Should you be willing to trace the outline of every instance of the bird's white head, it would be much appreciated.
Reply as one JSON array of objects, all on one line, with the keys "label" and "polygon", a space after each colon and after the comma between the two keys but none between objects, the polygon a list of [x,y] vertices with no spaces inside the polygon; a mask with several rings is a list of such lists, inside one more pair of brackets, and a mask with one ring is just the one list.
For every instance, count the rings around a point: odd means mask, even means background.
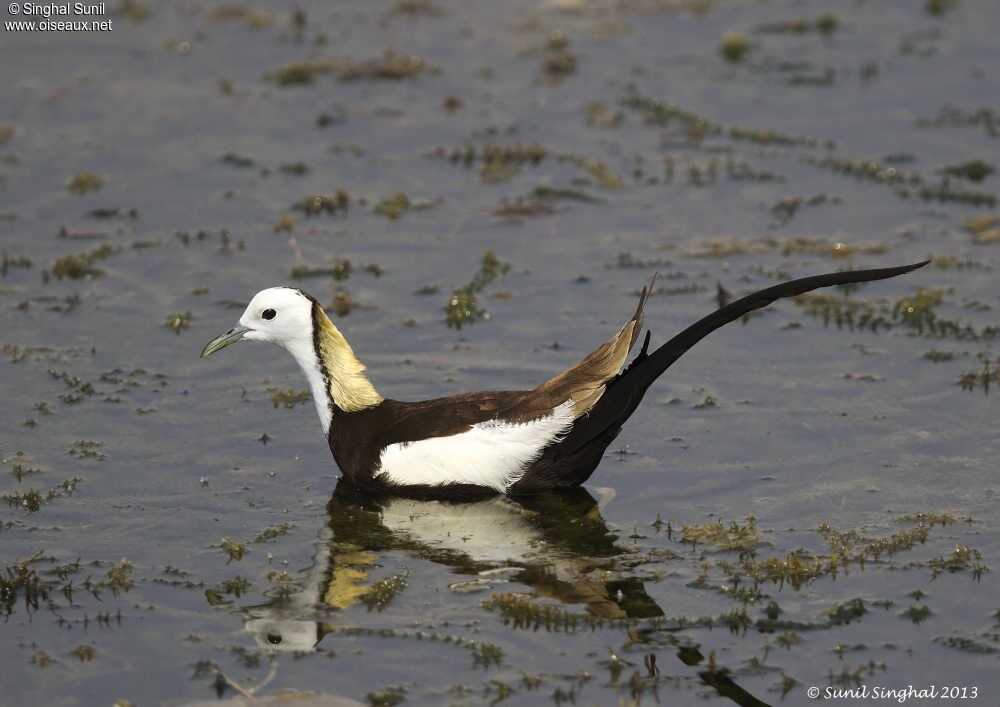
[{"label": "bird's white head", "polygon": [[299,290],[286,287],[275,287],[262,290],[256,294],[235,326],[207,344],[200,356],[206,357],[231,344],[244,340],[270,342],[286,348],[297,359],[313,352],[313,300]]},{"label": "bird's white head", "polygon": [[364,375],[365,366],[358,361],[346,340],[329,319],[318,302],[298,289],[287,287],[274,287],[260,291],[254,296],[236,326],[207,343],[200,356],[205,357],[241,340],[271,342],[285,349],[294,357],[308,380],[317,409],[325,430],[329,429],[334,404],[348,413],[378,404],[382,399]]}]

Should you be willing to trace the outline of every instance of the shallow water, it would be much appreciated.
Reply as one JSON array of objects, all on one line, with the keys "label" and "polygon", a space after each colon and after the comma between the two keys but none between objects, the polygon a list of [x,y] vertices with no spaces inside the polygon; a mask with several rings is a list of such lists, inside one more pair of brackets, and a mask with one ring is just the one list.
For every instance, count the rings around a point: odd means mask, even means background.
[{"label": "shallow water", "polygon": [[[293,689],[376,703],[446,704],[807,702],[806,688],[959,686],[993,701],[1000,653],[996,327],[1000,234],[997,175],[975,173],[998,165],[996,7],[991,3],[696,2],[301,4],[301,18],[281,4],[158,3],[115,10],[112,33],[62,36],[4,32],[0,68],[0,341],[3,345],[0,418],[0,577],[2,704],[164,704],[235,696],[226,679],[249,688],[275,673],[258,694],[272,700]],[[583,492],[459,507],[357,497],[341,486],[309,401],[271,397],[305,387],[291,359],[277,349],[245,345],[200,361],[203,343],[232,325],[255,290],[292,281],[325,302],[384,394],[408,400],[473,389],[529,387],[578,360],[631,316],[637,290],[658,270],[660,289],[646,307],[654,345],[714,308],[718,284],[737,294],[810,273],[915,262],[928,256],[933,264],[907,277],[775,306],[704,340],[653,387]],[[488,249],[510,266],[476,295],[489,317],[448,328],[444,308],[453,291],[472,281]],[[345,190],[348,208],[309,216],[292,205]],[[721,50],[727,32],[750,41],[740,61],[726,62]],[[337,270],[294,279],[300,268]]]}]

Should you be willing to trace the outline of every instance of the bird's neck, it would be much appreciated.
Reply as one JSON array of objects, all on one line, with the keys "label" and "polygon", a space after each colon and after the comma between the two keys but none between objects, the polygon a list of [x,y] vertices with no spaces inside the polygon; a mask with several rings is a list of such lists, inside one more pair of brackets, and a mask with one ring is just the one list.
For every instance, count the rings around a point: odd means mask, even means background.
[{"label": "bird's neck", "polygon": [[300,365],[307,377],[324,431],[328,433],[332,420],[334,406],[345,412],[355,412],[378,405],[384,400],[364,374],[366,367],[358,360],[348,342],[330,320],[319,304],[314,302],[312,311],[313,329],[312,349],[307,361],[299,360]]}]

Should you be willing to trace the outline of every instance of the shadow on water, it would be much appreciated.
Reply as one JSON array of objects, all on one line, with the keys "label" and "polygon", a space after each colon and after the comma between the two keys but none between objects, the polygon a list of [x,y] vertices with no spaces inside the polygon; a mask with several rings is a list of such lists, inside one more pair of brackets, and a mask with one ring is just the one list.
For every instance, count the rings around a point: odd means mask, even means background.
[{"label": "shadow on water", "polygon": [[[637,621],[664,616],[664,611],[648,594],[640,578],[606,580],[599,571],[627,552],[601,516],[602,507],[615,496],[613,490],[599,491],[600,501],[582,487],[512,500],[504,496],[469,502],[425,501],[370,494],[340,482],[327,506],[326,525],[320,529],[313,566],[304,572],[299,591],[281,594],[267,603],[246,608],[245,628],[262,647],[302,653],[327,651],[326,638],[347,628],[331,620],[334,614],[361,601],[373,589],[368,570],[377,566],[380,553],[401,552],[448,567],[456,574],[474,578],[451,586],[488,589],[494,581],[512,581],[528,586],[534,596],[568,605],[583,606],[589,616],[612,623],[618,622],[630,642],[643,643],[643,632]],[[685,665],[695,669],[700,680],[723,697],[743,706],[767,704],[740,687],[724,669],[707,660],[697,647],[683,645],[675,655]],[[655,683],[660,673],[652,653],[644,661],[649,678]]]}]

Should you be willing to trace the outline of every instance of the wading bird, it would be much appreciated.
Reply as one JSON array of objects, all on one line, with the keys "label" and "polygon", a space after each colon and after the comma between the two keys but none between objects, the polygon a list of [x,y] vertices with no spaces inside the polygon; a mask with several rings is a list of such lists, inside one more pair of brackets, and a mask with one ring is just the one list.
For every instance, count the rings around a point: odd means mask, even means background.
[{"label": "wading bird", "polygon": [[634,315],[618,333],[574,366],[531,390],[469,393],[417,402],[404,402],[381,397],[365,375],[365,367],[316,300],[300,290],[287,287],[266,288],[255,295],[236,326],[208,343],[201,354],[202,358],[241,340],[272,342],[289,351],[305,374],[334,459],[348,482],[363,489],[422,497],[457,498],[486,494],[527,494],[580,485],[591,475],[651,384],[684,353],[714,330],[776,300],[805,293],[821,287],[878,280],[904,274],[926,265],[927,261],[905,266],[824,274],[778,284],[729,303],[687,328],[651,353],[649,331],[637,356],[624,367],[643,327],[643,309],[652,286],[643,289]]}]

